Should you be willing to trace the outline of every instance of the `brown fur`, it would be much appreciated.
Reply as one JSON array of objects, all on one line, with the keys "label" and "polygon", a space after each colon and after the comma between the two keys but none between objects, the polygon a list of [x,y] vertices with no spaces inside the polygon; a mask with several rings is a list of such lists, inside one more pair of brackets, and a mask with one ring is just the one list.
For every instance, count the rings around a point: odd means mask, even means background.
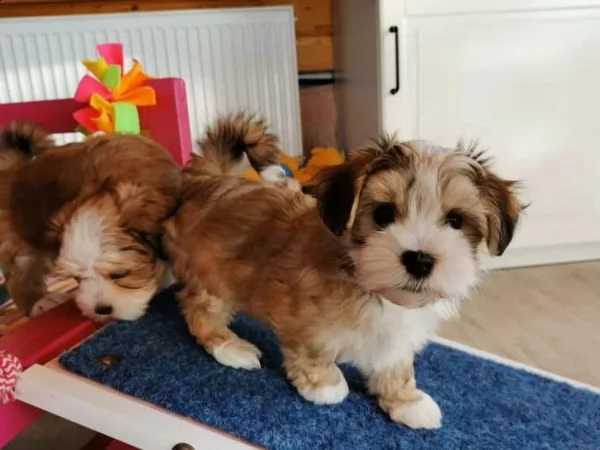
[{"label": "brown fur", "polygon": [[[59,147],[52,147],[50,139],[40,130],[27,125],[13,124],[0,134],[0,161],[11,161],[0,166],[0,240],[0,264],[6,272],[9,288],[17,305],[25,311],[30,312],[34,304],[46,294],[42,279],[54,265],[61,249],[63,235],[72,217],[83,208],[99,209],[111,224],[106,230],[106,239],[113,247],[114,259],[101,270],[114,273],[125,263],[119,258],[127,258],[129,275],[118,282],[132,289],[157,278],[157,247],[150,244],[160,242],[161,222],[176,208],[181,186],[180,170],[166,151],[148,139],[136,136],[114,135],[92,139]],[[59,266],[64,275],[79,276]]]},{"label": "brown fur", "polygon": [[242,160],[245,153],[251,165],[255,170],[260,171],[266,167],[277,162],[279,149],[277,136],[268,132],[266,122],[262,119],[257,119],[254,115],[238,114],[218,118],[215,124],[207,129],[204,137],[199,140],[198,144],[205,161],[212,161],[216,166],[217,173],[228,173],[236,167]]},{"label": "brown fur", "polygon": [[[313,191],[315,198],[262,183],[256,183],[197,170],[194,166],[207,164],[198,159],[184,170],[184,193],[181,207],[166,226],[165,247],[172,261],[174,273],[186,285],[179,295],[182,310],[190,331],[204,347],[220,361],[235,367],[254,368],[251,355],[260,355],[259,350],[233,333],[228,326],[237,311],[244,311],[267,324],[277,333],[284,356],[287,375],[296,388],[309,400],[328,403],[334,400],[314,395],[314,390],[337,386],[344,379],[335,362],[346,359],[344,345],[360,346],[360,336],[370,337],[386,331],[378,329],[381,312],[396,306],[385,306],[375,287],[365,283],[362,272],[365,262],[362,254],[369,249],[369,241],[383,236],[372,218],[375,206],[388,202],[397,206],[396,222],[408,218],[408,197],[415,198],[419,208],[433,208],[439,201],[439,226],[443,228],[446,212],[457,210],[464,214],[465,224],[461,231],[472,252],[485,240],[493,253],[501,254],[511,238],[520,208],[512,190],[513,184],[501,180],[469,154],[459,149],[444,157],[419,152],[410,145],[383,139],[378,145],[353,153],[345,164],[324,171]],[[421,426],[407,418],[403,406],[424,400],[426,395],[416,389],[411,355],[385,368],[361,366],[369,379],[369,390],[379,398],[379,404],[395,421]],[[444,292],[424,291],[417,303],[411,298],[414,285],[402,290],[390,301],[409,306],[422,306],[436,301]],[[439,199],[428,199],[418,171],[429,168],[435,173],[442,191]],[[231,355],[245,355],[243,364]]]}]

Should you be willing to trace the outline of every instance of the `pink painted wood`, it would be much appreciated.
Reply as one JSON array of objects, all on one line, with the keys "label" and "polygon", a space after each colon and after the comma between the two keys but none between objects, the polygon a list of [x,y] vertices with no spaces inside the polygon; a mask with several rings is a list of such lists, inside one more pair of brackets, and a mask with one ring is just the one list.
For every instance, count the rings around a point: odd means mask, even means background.
[{"label": "pink painted wood", "polygon": [[0,428],[0,448],[4,448],[8,443],[22,432],[31,426],[44,412],[33,406],[18,401],[14,401],[0,407],[0,422],[2,425]]},{"label": "pink painted wood", "polygon": [[138,450],[137,448],[124,443],[119,441],[113,440],[106,448],[105,450]]},{"label": "pink painted wood", "polygon": [[[74,304],[68,303],[27,322],[4,336],[0,337],[0,348],[19,357],[25,369],[33,364],[44,364],[93,333],[96,329],[94,324],[81,316]],[[175,78],[152,80],[147,84],[155,88],[158,105],[140,108],[140,120],[142,129],[148,130],[150,137],[169,151],[177,163],[183,165],[191,157],[192,145],[184,80]],[[0,129],[13,121],[28,121],[36,123],[50,133],[65,133],[74,131],[77,125],[71,114],[83,106],[72,99],[60,99],[9,104],[0,104]],[[35,408],[17,401],[0,407],[0,449],[29,426],[37,419],[41,412]],[[113,446],[122,444],[113,441]]]},{"label": "pink painted wood", "polygon": [[156,94],[157,106],[139,108],[140,122],[143,129],[149,130],[151,138],[169,150],[178,164],[184,165],[191,156],[193,147],[191,137],[185,83],[180,79],[171,78],[153,80],[147,84],[154,87]]},{"label": "pink painted wood", "polygon": [[124,443],[113,439],[107,436],[101,434],[97,434],[82,450],[137,450],[137,448]]},{"label": "pink painted wood", "polygon": [[[150,137],[169,151],[177,163],[183,165],[190,158],[192,151],[192,144],[187,104],[185,84],[183,80],[175,78],[153,79],[147,84],[155,89],[157,100],[156,106],[139,107],[141,128],[149,131]],[[71,99],[61,99],[59,100],[48,100],[8,104],[0,104],[0,129],[13,121],[29,121],[35,123],[50,133],[65,133],[72,132],[78,127],[71,114],[84,106]]]},{"label": "pink painted wood", "polygon": [[[97,330],[97,326],[88,319],[83,318],[74,303],[68,302],[40,316],[29,320],[0,338],[0,348],[19,358],[25,370],[33,364],[44,364],[56,357],[63,351],[75,345]],[[0,448],[30,426],[39,416],[42,412],[30,406],[17,401],[0,406]]]},{"label": "pink painted wood", "polygon": [[64,350],[73,346],[97,330],[98,326],[88,319],[83,317],[81,313],[73,302],[67,302],[37,317],[28,320],[19,326],[0,337],[0,348],[17,357],[25,370],[34,364],[44,364],[56,357]]}]

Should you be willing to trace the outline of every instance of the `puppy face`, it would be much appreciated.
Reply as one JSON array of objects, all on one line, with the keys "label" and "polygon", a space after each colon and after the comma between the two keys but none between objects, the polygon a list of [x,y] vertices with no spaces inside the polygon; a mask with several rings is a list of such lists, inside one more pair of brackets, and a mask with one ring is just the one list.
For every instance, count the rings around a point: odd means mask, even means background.
[{"label": "puppy face", "polygon": [[398,143],[382,140],[377,147],[355,152],[348,162],[324,173],[316,190],[321,216],[328,227],[335,233],[348,238],[360,283],[367,289],[403,306],[418,307],[441,298],[458,299],[465,297],[477,282],[481,244],[485,243],[492,254],[501,255],[510,242],[522,207],[514,193],[515,183],[501,179],[491,172],[488,162],[474,149],[446,149],[423,142]]},{"label": "puppy face", "polygon": [[165,265],[158,257],[155,249],[147,237],[136,231],[122,227],[122,213],[119,209],[119,203],[112,195],[105,195],[89,201],[76,209],[64,226],[59,254],[56,264],[57,274],[75,278],[80,283],[75,298],[76,303],[85,315],[97,321],[112,319],[133,320],[142,316],[146,310],[149,302],[160,287]]}]

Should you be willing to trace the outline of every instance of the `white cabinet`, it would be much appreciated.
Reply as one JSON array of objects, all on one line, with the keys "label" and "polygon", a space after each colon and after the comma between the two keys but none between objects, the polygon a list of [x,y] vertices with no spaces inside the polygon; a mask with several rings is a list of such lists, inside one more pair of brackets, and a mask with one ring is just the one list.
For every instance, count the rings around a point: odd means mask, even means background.
[{"label": "white cabinet", "polygon": [[600,258],[600,0],[379,0],[339,0],[335,14],[337,35],[339,109],[344,143],[355,147],[380,131],[397,132],[402,139],[424,138],[449,146],[460,140],[477,140],[494,156],[498,170],[505,177],[523,180],[523,196],[531,202],[512,247],[496,264],[501,267]]}]

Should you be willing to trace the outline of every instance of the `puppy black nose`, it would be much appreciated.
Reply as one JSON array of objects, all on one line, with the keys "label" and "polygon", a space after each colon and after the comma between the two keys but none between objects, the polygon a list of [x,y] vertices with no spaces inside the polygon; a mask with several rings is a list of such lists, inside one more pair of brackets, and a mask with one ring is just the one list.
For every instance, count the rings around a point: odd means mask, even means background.
[{"label": "puppy black nose", "polygon": [[431,272],[435,263],[435,259],[432,255],[418,251],[405,251],[401,256],[401,261],[408,273],[416,278],[426,278]]},{"label": "puppy black nose", "polygon": [[100,315],[110,315],[113,311],[113,310],[112,306],[99,305],[95,307],[95,313],[99,314]]}]

